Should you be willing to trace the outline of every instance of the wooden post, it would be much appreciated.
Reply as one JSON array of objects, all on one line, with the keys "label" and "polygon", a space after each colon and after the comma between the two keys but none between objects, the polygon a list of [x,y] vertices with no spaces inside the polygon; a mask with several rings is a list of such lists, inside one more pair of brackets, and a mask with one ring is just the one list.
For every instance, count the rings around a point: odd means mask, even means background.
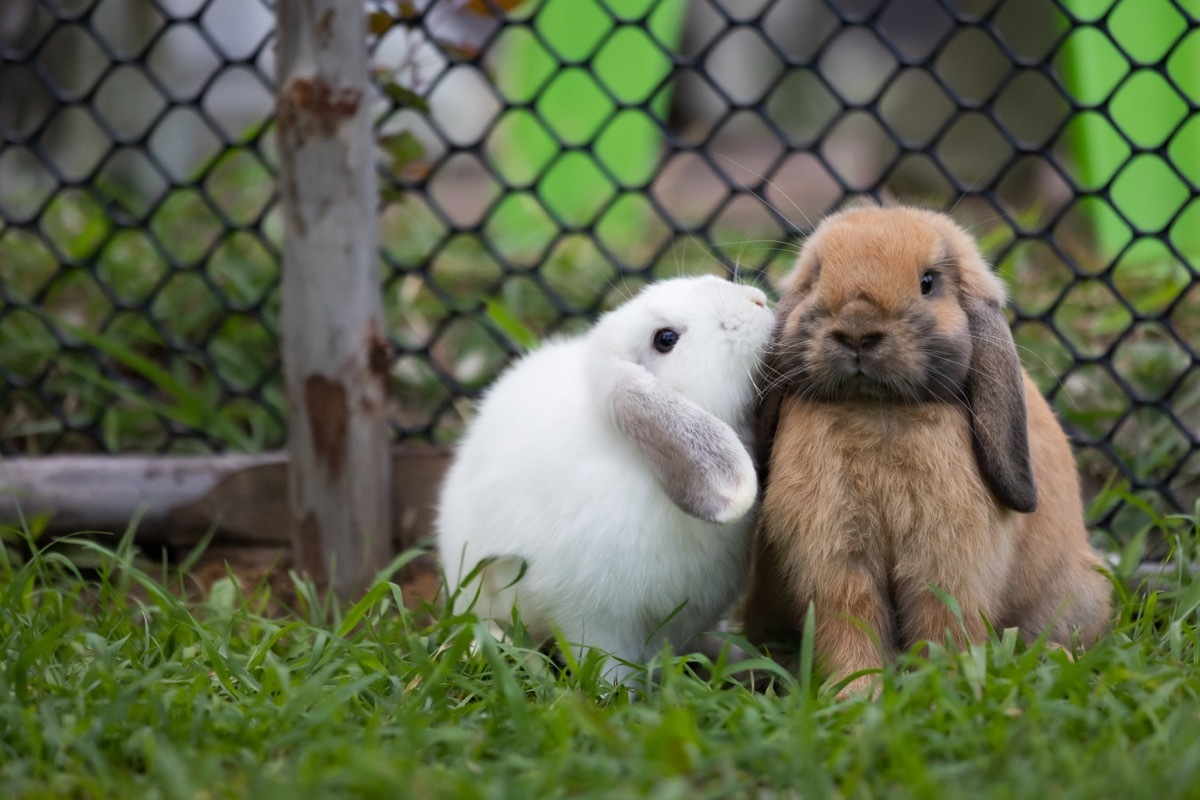
[{"label": "wooden post", "polygon": [[391,557],[389,434],[386,421],[386,393],[391,351],[383,327],[378,273],[375,162],[369,108],[365,11],[360,0],[279,0],[277,29],[279,178],[284,223],[282,294],[282,341],[289,423],[289,491],[294,563],[317,583],[330,585],[342,598],[358,594]]}]

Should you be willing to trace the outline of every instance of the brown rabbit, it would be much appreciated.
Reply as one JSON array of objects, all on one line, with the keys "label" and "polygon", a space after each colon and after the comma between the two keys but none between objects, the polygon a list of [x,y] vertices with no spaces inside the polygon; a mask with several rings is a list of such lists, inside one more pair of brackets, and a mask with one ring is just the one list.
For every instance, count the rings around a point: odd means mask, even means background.
[{"label": "brown rabbit", "polygon": [[[881,666],[883,657],[922,641],[943,641],[948,633],[959,643],[986,639],[985,617],[998,629],[1016,626],[1027,639],[1047,631],[1050,641],[1066,645],[1076,631],[1087,646],[1106,630],[1110,613],[1109,582],[1097,569],[1101,559],[1088,544],[1073,453],[1055,415],[1021,367],[1003,311],[1006,293],[967,233],[943,214],[907,207],[850,209],[827,218],[812,235],[782,287],[770,373],[774,381],[760,408],[758,443],[766,488],[757,530],[752,584],[745,608],[746,632],[761,644],[796,638],[810,602],[815,608],[815,651],[827,675],[834,678]],[[961,605],[962,625],[928,583],[954,596]],[[864,677],[848,686],[851,691],[872,684]]]}]

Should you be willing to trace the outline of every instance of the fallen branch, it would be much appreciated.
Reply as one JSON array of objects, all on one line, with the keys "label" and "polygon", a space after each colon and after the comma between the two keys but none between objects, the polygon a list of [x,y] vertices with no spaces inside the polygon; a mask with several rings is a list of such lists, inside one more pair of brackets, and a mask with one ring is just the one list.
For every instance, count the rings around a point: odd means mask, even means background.
[{"label": "fallen branch", "polygon": [[[0,525],[18,526],[21,520],[47,514],[46,533],[57,535],[81,531],[123,532],[137,516],[137,542],[183,548],[193,545],[215,527],[214,543],[285,546],[289,544],[288,459],[282,452],[257,455],[171,456],[59,456],[0,460]],[[409,548],[431,533],[433,510],[441,477],[449,462],[449,448],[407,443],[393,450],[392,504],[392,539],[399,548]]]}]

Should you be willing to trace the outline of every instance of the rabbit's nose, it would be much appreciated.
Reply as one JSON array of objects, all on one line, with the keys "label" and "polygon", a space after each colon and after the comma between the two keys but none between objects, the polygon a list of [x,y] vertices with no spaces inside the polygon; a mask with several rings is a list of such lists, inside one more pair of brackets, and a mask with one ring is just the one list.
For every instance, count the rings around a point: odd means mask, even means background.
[{"label": "rabbit's nose", "polygon": [[763,308],[767,308],[767,296],[759,289],[750,286],[746,287],[749,300],[755,305]]},{"label": "rabbit's nose", "polygon": [[872,330],[832,330],[830,335],[834,340],[857,353],[868,351],[877,346],[884,336],[883,332]]}]

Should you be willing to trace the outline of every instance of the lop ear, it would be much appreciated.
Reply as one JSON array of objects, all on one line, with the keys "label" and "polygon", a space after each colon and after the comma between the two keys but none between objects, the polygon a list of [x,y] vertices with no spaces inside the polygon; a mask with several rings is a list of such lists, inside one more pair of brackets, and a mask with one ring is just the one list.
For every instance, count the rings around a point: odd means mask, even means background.
[{"label": "lop ear", "polygon": [[756,476],[750,456],[732,428],[677,391],[665,385],[640,365],[624,361],[615,367],[615,381],[609,398],[610,412],[614,422],[651,466],[660,484],[674,503],[686,513],[709,522],[726,523],[740,518],[751,508],[757,493]]},{"label": "lop ear", "polygon": [[990,300],[971,299],[964,302],[972,344],[972,353],[966,387],[971,414],[974,451],[981,472],[989,488],[1005,506],[1020,512],[1031,512],[1037,509],[1037,491],[1032,470],[1028,436],[1023,376],[1012,335],[1000,305]]},{"label": "lop ear", "polygon": [[784,392],[783,387],[775,387],[765,391],[756,409],[754,436],[755,458],[758,465],[759,479],[764,487],[767,483],[771,458]]},{"label": "lop ear", "polygon": [[794,297],[782,298],[775,309],[776,323],[763,364],[761,379],[764,385],[755,414],[754,442],[756,463],[758,467],[760,484],[765,486],[768,478],[771,457],[782,403],[787,386],[782,378],[784,370],[779,353],[783,328],[789,315],[799,302]]}]

